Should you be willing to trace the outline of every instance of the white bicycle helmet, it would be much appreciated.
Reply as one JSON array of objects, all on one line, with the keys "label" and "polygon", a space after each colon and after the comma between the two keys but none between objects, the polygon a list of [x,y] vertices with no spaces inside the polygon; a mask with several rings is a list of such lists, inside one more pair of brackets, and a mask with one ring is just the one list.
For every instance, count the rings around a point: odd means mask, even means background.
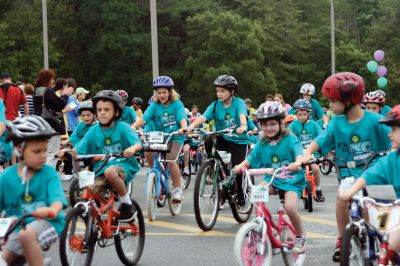
[{"label": "white bicycle helmet", "polygon": [[385,103],[385,99],[382,95],[382,94],[376,91],[372,91],[372,92],[367,93],[364,95],[362,103],[365,105],[365,104],[370,103],[374,103],[383,106]]},{"label": "white bicycle helmet", "polygon": [[50,126],[48,122],[43,119],[42,117],[34,115],[19,117],[12,121],[7,121],[6,126],[8,133],[7,139],[15,141],[22,142],[35,139],[48,139],[54,136],[59,134]]},{"label": "white bicycle helmet", "polygon": [[286,116],[286,112],[283,106],[280,102],[274,101],[269,101],[260,105],[256,112],[255,111],[255,115],[258,121],[262,121],[275,119],[280,120],[285,118]]},{"label": "white bicycle helmet", "polygon": [[315,95],[315,86],[313,84],[309,83],[306,83],[301,86],[300,91],[301,94],[312,95],[312,96]]}]

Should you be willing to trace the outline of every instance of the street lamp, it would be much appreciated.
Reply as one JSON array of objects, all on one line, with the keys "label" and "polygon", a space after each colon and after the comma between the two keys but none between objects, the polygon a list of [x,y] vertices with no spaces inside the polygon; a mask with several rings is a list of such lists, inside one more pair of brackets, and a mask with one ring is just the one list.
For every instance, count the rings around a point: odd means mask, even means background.
[{"label": "street lamp", "polygon": [[46,0],[42,0],[42,11],[43,29],[43,41],[44,59],[44,67],[45,69],[49,69],[49,65],[48,48],[48,38],[47,11],[47,4]]},{"label": "street lamp", "polygon": [[330,4],[331,6],[330,10],[331,20],[331,69],[332,75],[335,74],[335,38],[335,34],[334,15],[334,4],[333,0],[330,0]]},{"label": "street lamp", "polygon": [[157,15],[156,0],[150,0],[150,5],[151,25],[151,31],[152,51],[152,61],[153,79],[159,76],[159,70],[158,53],[158,49],[157,28]]}]

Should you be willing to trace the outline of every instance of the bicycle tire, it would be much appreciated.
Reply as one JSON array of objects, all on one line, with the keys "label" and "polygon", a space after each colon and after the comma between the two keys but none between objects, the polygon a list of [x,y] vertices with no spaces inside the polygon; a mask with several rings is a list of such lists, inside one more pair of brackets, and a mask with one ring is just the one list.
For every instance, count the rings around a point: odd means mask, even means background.
[{"label": "bicycle tire", "polygon": [[[257,250],[261,245],[262,238],[262,234],[260,225],[254,222],[250,222],[252,223],[245,224],[240,228],[236,235],[234,243],[234,258],[238,265],[271,265],[272,259],[272,250],[271,243],[268,236],[266,237],[264,245],[265,249],[263,254],[256,254],[261,252]],[[249,261],[252,257],[256,261]]]},{"label": "bicycle tire", "polygon": [[[297,254],[292,252],[291,249],[283,248],[281,248],[281,252],[283,261],[285,266],[299,266],[303,265],[304,261],[305,261],[306,253]],[[288,242],[294,242],[295,240],[296,235],[295,233],[288,225],[284,224],[280,233],[280,237],[281,243]]]},{"label": "bicycle tire", "polygon": [[307,201],[308,205],[307,208],[308,212],[313,212],[313,202],[312,183],[309,181],[307,181]]},{"label": "bicycle tire", "polygon": [[146,198],[147,209],[148,219],[151,221],[155,220],[156,216],[156,208],[157,202],[156,191],[157,177],[156,173],[153,172],[148,175],[147,179]]},{"label": "bicycle tire", "polygon": [[[217,184],[214,184],[214,161],[208,160],[203,163],[200,167],[198,173],[197,171],[194,187],[194,196],[193,201],[195,217],[196,221],[198,225],[203,231],[207,231],[211,230],[214,226],[216,222],[218,216],[219,208],[219,199],[218,182],[217,178]],[[210,201],[213,203],[211,213],[208,220],[206,215],[203,215],[202,206],[203,194],[205,188],[206,190],[206,185],[212,187],[209,196]],[[205,171],[207,173],[204,175]]]},{"label": "bicycle tire", "polygon": [[[145,224],[144,220],[143,213],[138,203],[133,199],[131,199],[133,205],[136,207],[137,213],[136,219],[132,222],[135,222],[139,229],[139,235],[133,237],[138,238],[138,243],[132,258],[128,258],[125,252],[128,245],[126,243],[122,244],[122,242],[126,237],[122,240],[121,237],[122,231],[120,234],[114,235],[114,239],[116,251],[121,262],[128,266],[136,265],[140,259],[142,255],[145,243]],[[128,253],[133,253],[129,248]]]},{"label": "bicycle tire", "polygon": [[74,179],[71,183],[69,189],[69,198],[71,206],[72,207],[74,207],[76,203],[83,201],[82,196],[85,190],[86,189],[81,189],[79,186],[79,181],[78,179]]},{"label": "bicycle tire", "polygon": [[[91,230],[91,234],[89,237],[89,241],[87,249],[82,246],[78,246],[80,241],[83,246],[83,242],[89,229],[86,227],[93,222],[92,221],[90,214],[83,218],[82,215],[84,212],[83,208],[78,207],[76,208],[72,208],[67,214],[65,218],[65,226],[60,236],[59,247],[61,263],[63,266],[82,265],[88,266],[91,265],[94,253],[94,247],[97,240],[97,229],[92,228],[92,225],[90,225]],[[72,252],[76,252],[82,254],[86,254],[82,257],[85,257],[82,262],[77,261],[77,264],[70,264],[69,260],[70,256],[68,256],[67,248],[71,248],[70,247],[73,242],[77,243]],[[70,222],[73,232],[72,231],[73,236],[68,236],[68,230],[70,227]],[[77,229],[83,232],[77,237],[75,230]],[[77,226],[77,221],[78,217],[82,219],[82,223]],[[75,249],[78,248],[83,249],[80,251]],[[82,230],[83,224],[85,228]],[[75,258],[73,261],[75,262]]]},{"label": "bicycle tire", "polygon": [[326,161],[326,162],[321,163],[319,166],[321,173],[325,174],[323,175],[328,175],[330,174],[332,170],[332,166],[330,162]]},{"label": "bicycle tire", "polygon": [[[359,236],[359,228],[353,225],[348,225],[345,230],[343,234],[342,245],[340,251],[340,266],[346,266],[350,265],[350,257],[352,261],[357,258],[358,253],[358,258],[359,265],[369,265],[369,259],[362,254],[364,254],[362,241]],[[353,254],[355,251],[357,254]]]},{"label": "bicycle tire", "polygon": [[[238,209],[238,205],[236,201],[234,201],[230,200],[229,203],[231,210],[235,220],[239,223],[244,223],[248,221],[248,220],[251,216],[253,208],[254,207],[252,203],[249,202],[244,204],[250,204],[249,210],[245,213],[240,213]],[[250,189],[249,185],[246,189],[247,189],[247,191],[243,193],[247,193],[249,196],[250,194]],[[254,185],[254,177],[250,177],[252,178],[252,182]],[[237,190],[236,192],[235,190],[236,195],[238,194]]]}]

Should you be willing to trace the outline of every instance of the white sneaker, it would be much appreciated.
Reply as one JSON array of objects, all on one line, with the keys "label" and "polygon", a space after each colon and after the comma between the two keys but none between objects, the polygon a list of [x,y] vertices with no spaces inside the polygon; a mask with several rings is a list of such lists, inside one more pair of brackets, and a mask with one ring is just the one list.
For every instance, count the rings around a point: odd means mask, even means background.
[{"label": "white sneaker", "polygon": [[184,197],[183,192],[181,188],[174,188],[172,192],[172,198],[171,196],[172,201],[176,202],[180,202],[184,200]]},{"label": "white sneaker", "polygon": [[186,167],[183,169],[183,173],[181,174],[189,176],[190,174],[189,169],[190,168]]},{"label": "white sneaker", "polygon": [[63,173],[62,175],[61,173],[60,179],[63,181],[67,181],[73,178],[74,175],[70,174],[72,175],[67,175]]}]

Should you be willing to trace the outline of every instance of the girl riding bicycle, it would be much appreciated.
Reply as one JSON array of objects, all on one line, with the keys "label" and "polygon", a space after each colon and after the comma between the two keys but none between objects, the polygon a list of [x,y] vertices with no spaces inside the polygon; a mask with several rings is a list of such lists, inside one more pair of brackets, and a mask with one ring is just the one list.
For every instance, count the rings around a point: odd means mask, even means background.
[{"label": "girl riding bicycle", "polygon": [[[293,179],[277,179],[270,188],[269,194],[275,195],[283,190],[285,201],[285,210],[296,232],[296,240],[292,251],[295,253],[304,253],[306,242],[302,226],[301,218],[297,210],[297,202],[303,190],[306,186],[306,181],[304,173],[300,166],[302,161],[302,146],[298,139],[287,130],[283,124],[286,112],[281,103],[274,101],[269,101],[261,105],[258,109],[255,115],[260,124],[263,135],[256,145],[254,149],[246,159],[234,168],[236,173],[240,173],[243,168],[279,168],[287,165],[289,171],[292,171],[291,175],[296,177]],[[271,175],[264,177],[266,182],[270,181]]]},{"label": "girl riding bicycle", "polygon": [[[0,176],[0,211],[6,210],[6,217],[20,217],[25,214],[35,212],[40,219],[29,219],[26,230],[19,230],[12,233],[9,237],[7,243],[3,246],[1,255],[8,265],[14,265],[14,260],[23,255],[29,265],[42,265],[43,261],[42,250],[47,250],[51,244],[55,242],[62,231],[65,223],[63,209],[67,207],[67,204],[58,174],[54,168],[45,164],[46,160],[48,140],[57,134],[43,118],[33,115],[23,117],[7,123],[7,127],[9,139],[13,141],[15,146],[14,150],[19,159],[19,163],[6,169]],[[56,217],[50,220],[43,220],[50,216]]]},{"label": "girl riding bicycle", "polygon": [[[232,76],[226,75],[221,75],[214,82],[214,86],[216,89],[218,100],[209,105],[203,115],[195,120],[188,128],[189,132],[193,130],[198,126],[208,121],[215,120],[215,125],[217,131],[231,127],[235,129],[237,134],[241,134],[237,137],[229,136],[221,136],[217,137],[217,150],[230,152],[232,165],[238,164],[244,160],[247,152],[247,146],[250,142],[249,138],[245,133],[247,129],[247,108],[243,100],[235,96],[239,87],[236,79]],[[239,205],[244,205],[244,198],[242,188],[242,176],[237,174],[236,179],[239,196],[238,201]],[[205,145],[207,154],[211,154],[212,140],[206,140]]]},{"label": "girl riding bicycle", "polygon": [[[151,130],[160,131],[168,133],[187,128],[187,119],[183,103],[179,99],[179,94],[173,89],[174,83],[170,77],[166,76],[159,76],[153,80],[153,89],[155,92],[153,99],[153,103],[149,106],[141,118],[138,119],[131,127],[135,129],[151,122]],[[176,202],[181,202],[184,198],[183,192],[181,186],[181,173],[177,161],[177,159],[181,151],[184,140],[184,136],[174,136],[170,152],[166,154],[165,158],[171,175],[174,187],[172,194],[172,200]],[[152,168],[154,154],[146,151],[145,156],[150,168]]]}]

